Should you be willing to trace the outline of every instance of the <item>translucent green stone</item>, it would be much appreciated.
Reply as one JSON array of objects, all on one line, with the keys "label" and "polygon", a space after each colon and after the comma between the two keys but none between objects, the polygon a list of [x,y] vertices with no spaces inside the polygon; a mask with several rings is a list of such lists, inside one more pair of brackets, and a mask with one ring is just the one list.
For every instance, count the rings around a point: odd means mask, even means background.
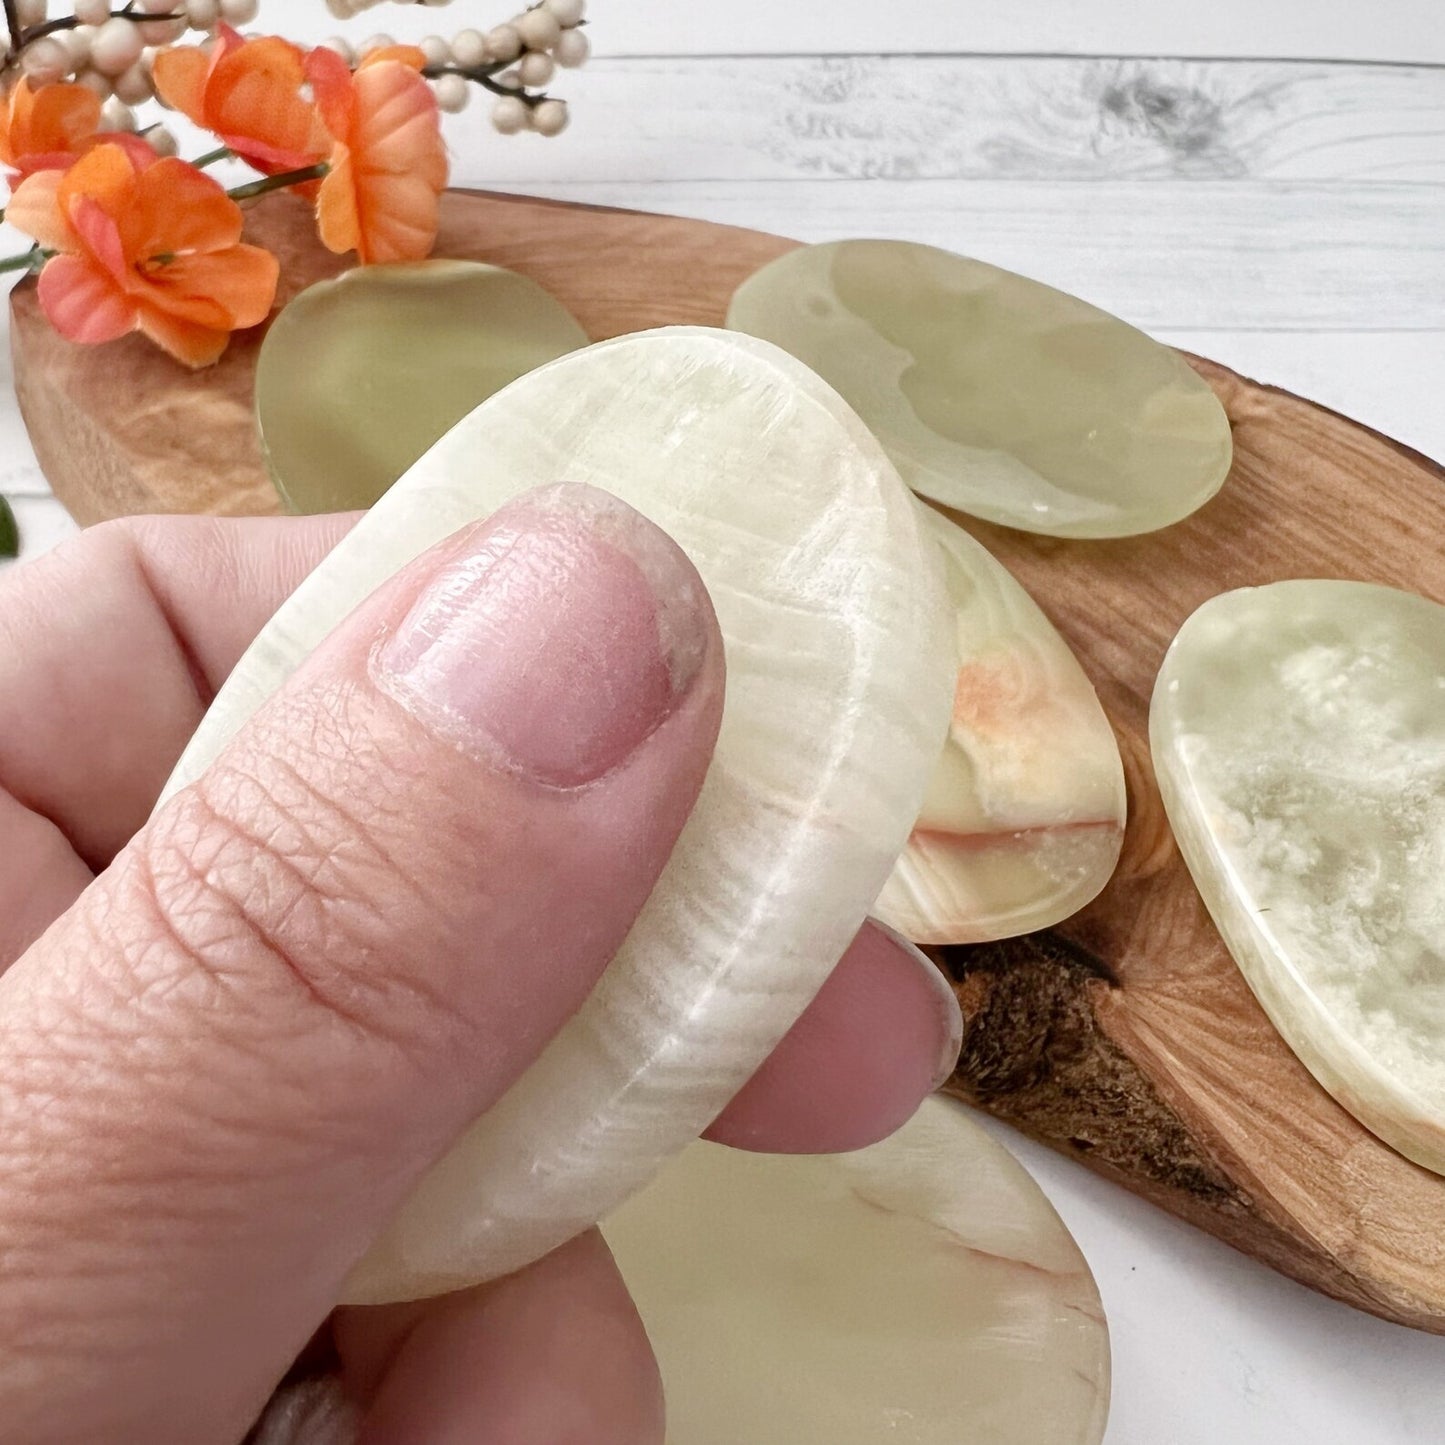
[{"label": "translucent green stone", "polygon": [[892,1138],[852,1154],[772,1156],[696,1142],[602,1226],[658,1356],[667,1401],[668,1439],[680,1445],[1097,1445],[1105,1429],[1110,1389],[1109,1339],[1097,1287],[1073,1239],[1032,1178],[958,1104],[934,1096]]},{"label": "translucent green stone", "polygon": [[943,250],[905,242],[857,240],[800,248],[764,267],[736,291],[727,325],[777,344],[800,358],[837,389],[878,436],[906,482],[923,496],[1001,525],[1057,536],[1110,537],[1150,532],[1189,515],[1219,491],[1233,453],[1228,418],[1210,388],[1178,354],[1106,312],[1035,281]]},{"label": "translucent green stone", "polygon": [[279,492],[294,512],[316,513],[369,507],[446,432],[490,396],[534,368],[588,343],[579,322],[534,281],[502,268],[472,262],[440,260],[416,264],[366,267],[312,286],[296,297],[274,322],[261,349],[256,376],[256,407],[263,449]]},{"label": "translucent green stone", "polygon": [[1200,893],[1247,981],[1280,1033],[1323,1086],[1367,1127],[1414,1161],[1445,1174],[1445,608],[1412,594],[1349,581],[1293,581],[1228,593],[1205,604],[1185,623],[1166,658],[1155,690],[1149,727],[1156,770],[1171,824]]}]

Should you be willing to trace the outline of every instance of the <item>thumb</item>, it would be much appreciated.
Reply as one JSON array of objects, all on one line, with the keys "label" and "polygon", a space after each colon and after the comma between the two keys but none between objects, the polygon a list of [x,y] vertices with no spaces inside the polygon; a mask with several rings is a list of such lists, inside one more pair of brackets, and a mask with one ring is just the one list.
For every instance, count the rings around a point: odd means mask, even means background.
[{"label": "thumb", "polygon": [[348,619],[197,783],[176,797],[0,982],[0,1415],[16,1440],[235,1440],[335,1299],[343,1279],[428,1166],[523,1071],[591,989],[653,886],[700,788],[720,718],[722,647],[702,584],[680,550],[629,507],[589,488],[534,492],[415,562]]}]

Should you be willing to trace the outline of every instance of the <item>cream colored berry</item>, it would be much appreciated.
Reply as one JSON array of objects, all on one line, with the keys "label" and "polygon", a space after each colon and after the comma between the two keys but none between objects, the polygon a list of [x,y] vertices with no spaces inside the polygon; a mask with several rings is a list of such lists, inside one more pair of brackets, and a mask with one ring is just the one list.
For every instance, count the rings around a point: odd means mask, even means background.
[{"label": "cream colored berry", "polygon": [[109,20],[95,31],[91,45],[91,64],[94,69],[110,77],[120,76],[140,60],[144,45],[139,29],[131,20],[117,17]]},{"label": "cream colored berry", "polygon": [[550,55],[543,52],[530,52],[523,56],[517,68],[517,73],[521,84],[530,88],[539,88],[545,86],[552,78],[556,69],[555,63]]},{"label": "cream colored berry", "polygon": [[118,101],[126,106],[140,105],[151,99],[154,93],[152,77],[146,70],[142,62],[139,61],[114,79],[114,94]]},{"label": "cream colored berry", "polygon": [[48,17],[48,9],[47,0],[17,0],[16,9],[17,24],[22,31],[44,23]]},{"label": "cream colored berry", "polygon": [[565,68],[577,68],[583,65],[589,57],[591,48],[589,38],[583,30],[569,29],[564,32],[553,52],[557,64]]},{"label": "cream colored berry", "polygon": [[528,128],[529,122],[528,107],[518,97],[500,97],[493,106],[491,114],[491,122],[495,130],[504,135],[512,135]]},{"label": "cream colored berry", "polygon": [[71,72],[70,54],[65,45],[50,37],[45,37],[30,44],[22,53],[21,60],[23,71],[34,87],[61,81]]},{"label": "cream colored berry", "polygon": [[486,36],[474,29],[464,29],[455,35],[451,43],[451,53],[458,65],[469,69],[478,68],[488,63],[492,59]]},{"label": "cream colored berry", "polygon": [[568,126],[569,114],[565,102],[553,98],[541,103],[534,108],[531,115],[531,127],[540,134],[549,137],[559,135]]},{"label": "cream colored berry", "polygon": [[220,19],[220,9],[219,0],[185,0],[185,11],[191,27],[196,30],[207,31],[214,29]]},{"label": "cream colored berry", "polygon": [[487,34],[487,44],[489,52],[495,60],[504,63],[517,59],[523,48],[522,38],[514,24],[498,26]]},{"label": "cream colored berry", "polygon": [[101,111],[100,130],[107,132],[134,132],[136,128],[136,118],[130,106],[118,98],[112,98],[104,103]]},{"label": "cream colored berry", "polygon": [[448,74],[432,80],[432,87],[436,96],[439,108],[444,112],[453,114],[459,113],[465,109],[470,98],[471,86],[465,78],[456,74]]},{"label": "cream colored berry", "polygon": [[555,16],[547,9],[535,9],[518,16],[511,24],[527,48],[533,50],[547,50],[557,43],[561,35],[561,27]]}]

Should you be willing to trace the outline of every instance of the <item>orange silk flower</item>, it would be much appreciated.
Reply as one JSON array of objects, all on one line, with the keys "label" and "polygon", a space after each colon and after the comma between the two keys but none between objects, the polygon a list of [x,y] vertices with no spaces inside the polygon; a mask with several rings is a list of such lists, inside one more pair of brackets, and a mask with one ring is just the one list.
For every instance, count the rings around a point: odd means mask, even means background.
[{"label": "orange silk flower", "polygon": [[369,55],[355,74],[330,50],[320,48],[307,55],[306,70],[321,117],[333,139],[329,171],[316,198],[319,229],[323,243],[336,254],[354,250],[363,264],[421,259],[430,253],[437,235],[439,198],[447,183],[448,167],[435,95],[419,71],[425,59],[412,47],[392,47]]},{"label": "orange silk flower", "polygon": [[33,90],[27,77],[16,82],[6,102],[0,102],[0,162],[25,176],[43,170],[66,168],[92,141],[100,125],[101,101],[87,86],[75,84],[49,84]]},{"label": "orange silk flower", "polygon": [[160,97],[205,129],[216,134],[225,145],[254,168],[270,175],[312,166],[326,155],[330,142],[313,107],[300,94],[306,78],[303,50],[277,36],[245,40],[229,25],[221,25],[210,55],[195,47],[172,48],[156,54],[153,77]]},{"label": "orange silk flower", "polygon": [[69,340],[93,345],[139,330],[180,360],[196,368],[211,363],[225,350],[231,331],[260,324],[270,310],[278,283],[278,262],[268,251],[240,243],[243,213],[217,182],[182,160],[151,158],[146,162],[132,149],[103,143],[65,171],[42,171],[22,181],[11,201],[6,218],[56,255],[46,262],[39,281],[39,299],[52,325]]}]

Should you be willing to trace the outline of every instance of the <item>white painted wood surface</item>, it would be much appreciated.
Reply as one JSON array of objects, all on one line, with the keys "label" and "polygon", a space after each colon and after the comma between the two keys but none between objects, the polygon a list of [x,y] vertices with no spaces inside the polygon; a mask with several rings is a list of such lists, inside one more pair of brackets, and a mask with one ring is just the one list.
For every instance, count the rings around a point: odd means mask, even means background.
[{"label": "white painted wood surface", "polygon": [[[458,182],[690,214],[806,237],[889,234],[947,244],[1071,289],[1176,343],[1319,400],[1445,460],[1445,6],[1438,0],[1230,0],[1174,5],[1151,0],[1015,0],[993,7],[946,0],[729,1],[593,0],[598,62],[555,87],[574,104],[574,128],[561,141],[494,137],[480,108],[449,122]],[[1111,1318],[1117,1360],[1110,1445],[1433,1445],[1445,1439],[1445,1342],[1385,1325],[1310,1294],[1006,1130],[999,1132],[1047,1188],[1095,1266]],[[73,530],[45,490],[0,374],[0,488],[14,499],[30,556]],[[449,12],[379,8],[357,23],[414,37],[446,20],[496,18],[483,0],[461,0]],[[317,0],[300,16],[270,0],[292,31],[317,40],[335,27]]]}]

